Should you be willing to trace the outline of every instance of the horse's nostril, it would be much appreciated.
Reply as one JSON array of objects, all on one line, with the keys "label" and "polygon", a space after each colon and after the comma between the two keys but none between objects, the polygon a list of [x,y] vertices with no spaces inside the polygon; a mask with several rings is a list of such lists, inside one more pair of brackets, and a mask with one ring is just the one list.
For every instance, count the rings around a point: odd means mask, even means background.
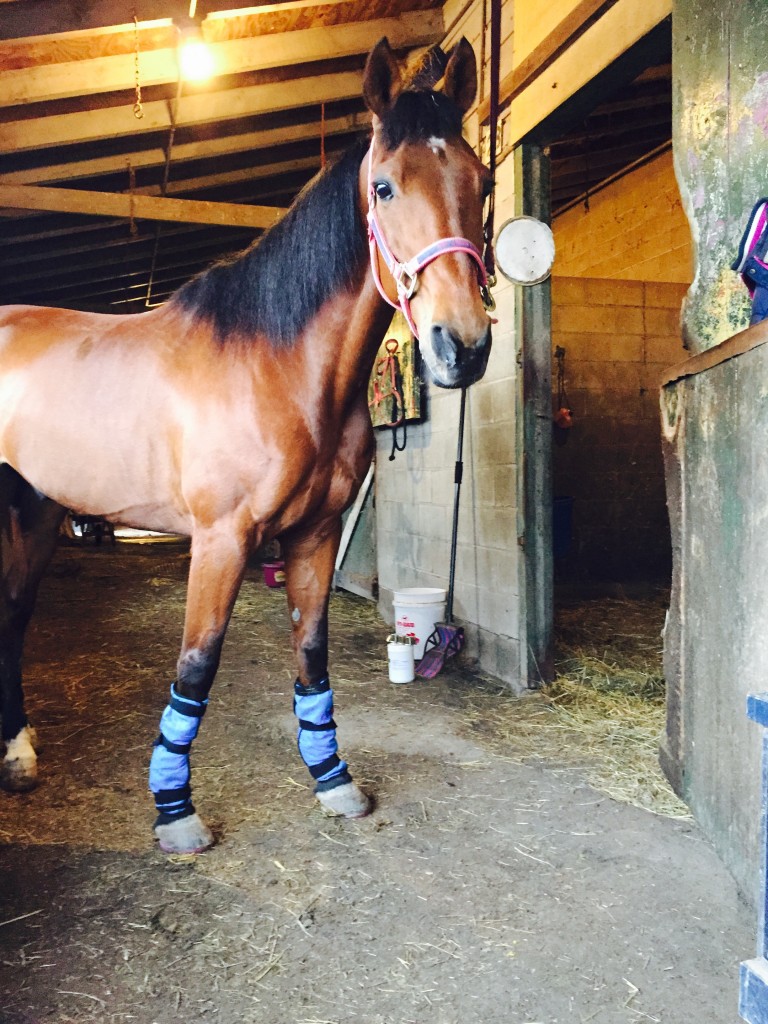
[{"label": "horse's nostril", "polygon": [[455,337],[449,329],[439,324],[435,324],[431,328],[433,349],[435,356],[439,359],[449,368],[453,368],[458,364],[459,360],[460,346]]}]

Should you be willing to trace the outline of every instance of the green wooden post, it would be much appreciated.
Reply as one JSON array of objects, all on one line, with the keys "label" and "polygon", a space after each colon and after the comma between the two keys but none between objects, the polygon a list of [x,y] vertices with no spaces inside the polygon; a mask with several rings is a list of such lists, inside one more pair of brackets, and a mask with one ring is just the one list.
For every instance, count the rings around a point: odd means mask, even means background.
[{"label": "green wooden post", "polygon": [[[526,634],[528,686],[535,687],[553,679],[552,440],[551,377],[551,288],[549,280],[540,284],[519,289],[516,313],[522,376],[522,393],[518,437],[522,439],[522,452],[518,446],[518,464],[522,469],[522,521],[520,530],[524,564],[521,580]],[[515,151],[516,214],[534,216],[548,224],[550,219],[550,162],[538,146],[523,143]]]}]

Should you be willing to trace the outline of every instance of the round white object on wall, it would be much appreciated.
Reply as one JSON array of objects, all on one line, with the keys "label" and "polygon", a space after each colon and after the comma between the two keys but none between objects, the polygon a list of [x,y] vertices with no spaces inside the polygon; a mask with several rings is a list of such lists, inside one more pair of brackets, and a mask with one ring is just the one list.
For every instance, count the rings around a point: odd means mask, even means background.
[{"label": "round white object on wall", "polygon": [[528,216],[520,216],[506,221],[498,230],[494,249],[497,267],[504,277],[516,284],[527,286],[537,284],[545,280],[551,272],[555,254],[554,236],[548,225],[538,219]]}]

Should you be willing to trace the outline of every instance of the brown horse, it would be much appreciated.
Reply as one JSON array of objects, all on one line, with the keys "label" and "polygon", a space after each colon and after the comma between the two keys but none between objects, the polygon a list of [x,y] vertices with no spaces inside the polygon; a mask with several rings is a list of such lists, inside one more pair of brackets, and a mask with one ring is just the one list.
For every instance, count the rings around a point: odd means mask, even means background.
[{"label": "brown horse", "polygon": [[136,527],[191,535],[191,559],[184,631],[177,673],[150,764],[150,785],[159,812],[154,831],[164,851],[197,851],[212,844],[211,833],[195,812],[190,799],[189,751],[208,701],[228,622],[253,547],[279,537],[286,561],[287,593],[298,672],[294,704],[299,723],[299,748],[324,807],[349,817],[362,816],[371,807],[337,754],[327,662],[327,608],[343,512],[353,500],[372,458],[372,433],[366,401],[366,382],[391,314],[387,304],[402,305],[420,339],[422,355],[436,385],[463,388],[483,376],[490,348],[490,324],[479,287],[487,284],[480,259],[483,201],[490,188],[489,174],[462,137],[461,121],[476,95],[476,62],[465,39],[452,50],[440,89],[414,88],[405,81],[385,39],[368,56],[363,94],[373,116],[372,141],[354,148],[307,186],[282,221],[244,253],[187,283],[163,306],[135,317],[28,307],[0,309],[0,711],[6,752],[0,781],[9,790],[26,790],[36,783],[35,739],[23,708],[21,650],[40,578],[53,552],[65,508]]}]

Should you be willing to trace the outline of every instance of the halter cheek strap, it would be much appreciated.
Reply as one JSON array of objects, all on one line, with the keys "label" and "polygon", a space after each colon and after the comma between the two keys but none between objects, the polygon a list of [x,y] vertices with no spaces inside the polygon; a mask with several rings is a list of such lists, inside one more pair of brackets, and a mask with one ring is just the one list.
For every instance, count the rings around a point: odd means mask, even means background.
[{"label": "halter cheek strap", "polygon": [[[376,196],[372,176],[373,152],[373,139],[369,150],[368,183],[368,212],[367,217],[370,260],[374,281],[381,296],[392,307],[402,311],[414,336],[418,339],[418,332],[411,312],[410,301],[418,285],[418,275],[427,266],[440,256],[451,253],[465,253],[477,264],[478,281],[484,300],[488,292],[488,279],[483,259],[477,247],[468,239],[461,237],[450,237],[442,238],[421,250],[411,259],[406,262],[398,260],[386,240],[376,215]],[[381,281],[378,257],[380,253],[388,270],[396,283],[398,301],[393,302],[386,293]]]}]

